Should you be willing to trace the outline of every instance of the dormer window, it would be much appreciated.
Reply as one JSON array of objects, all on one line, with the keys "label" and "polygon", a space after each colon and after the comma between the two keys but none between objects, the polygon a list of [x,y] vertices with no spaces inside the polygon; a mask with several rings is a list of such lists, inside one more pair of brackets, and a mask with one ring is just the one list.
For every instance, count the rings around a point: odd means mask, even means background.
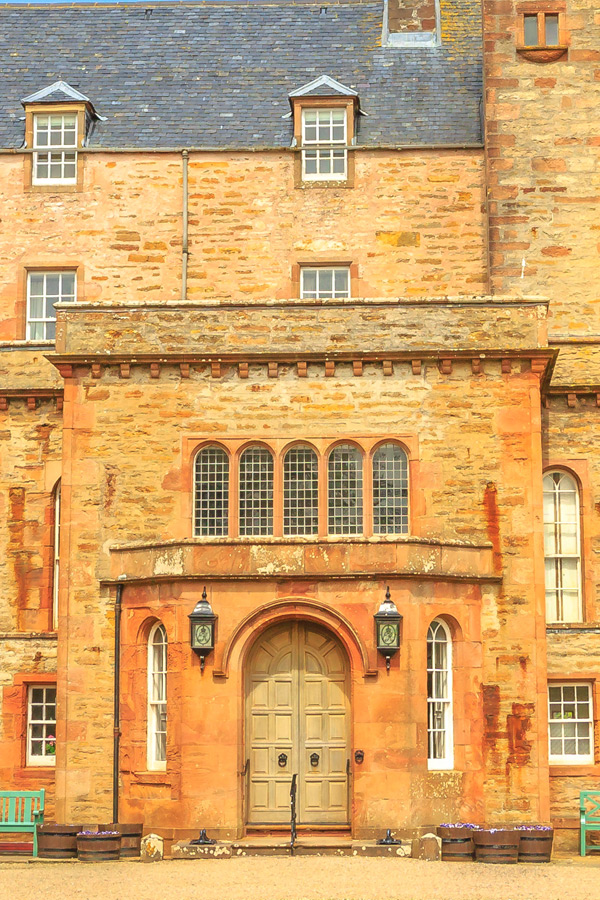
[{"label": "dormer window", "polygon": [[77,114],[68,114],[34,115],[34,145],[33,184],[75,184],[77,180]]},{"label": "dormer window", "polygon": [[357,116],[366,114],[361,111],[357,91],[328,76],[323,75],[313,81],[289,93],[293,122],[293,134],[292,147],[298,148],[295,182],[297,187],[353,187],[353,155],[350,149],[355,142]]},{"label": "dormer window", "polygon": [[318,109],[302,108],[302,164],[303,180],[345,180],[347,176],[347,110],[343,108]]}]

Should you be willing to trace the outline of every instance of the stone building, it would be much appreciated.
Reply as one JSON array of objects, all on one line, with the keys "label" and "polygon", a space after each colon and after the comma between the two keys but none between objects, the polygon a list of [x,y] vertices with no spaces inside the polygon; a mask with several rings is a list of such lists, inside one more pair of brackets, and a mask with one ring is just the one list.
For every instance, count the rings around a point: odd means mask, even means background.
[{"label": "stone building", "polygon": [[[195,835],[201,826],[220,838],[288,826],[290,776],[298,775],[299,826],[378,838],[387,827],[408,835],[444,821],[555,822],[563,847],[576,847],[578,790],[595,786],[600,768],[600,594],[600,295],[598,267],[600,20],[585,0],[403,2],[396,0],[225,2],[0,8],[0,50],[9,63],[0,90],[0,439],[0,784],[46,790],[56,821],[140,821],[169,839]],[[396,610],[377,633],[374,615]]]}]

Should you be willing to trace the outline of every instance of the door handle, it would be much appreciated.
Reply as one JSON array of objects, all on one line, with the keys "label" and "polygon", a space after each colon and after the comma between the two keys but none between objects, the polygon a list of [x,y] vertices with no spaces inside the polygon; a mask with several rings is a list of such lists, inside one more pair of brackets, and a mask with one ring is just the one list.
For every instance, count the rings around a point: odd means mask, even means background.
[{"label": "door handle", "polygon": [[319,760],[319,754],[315,752],[313,752],[310,756],[310,760],[311,766],[315,767],[318,766]]},{"label": "door handle", "polygon": [[279,753],[278,760],[278,765],[283,768],[287,765],[287,758],[288,760],[287,754],[283,753]]}]

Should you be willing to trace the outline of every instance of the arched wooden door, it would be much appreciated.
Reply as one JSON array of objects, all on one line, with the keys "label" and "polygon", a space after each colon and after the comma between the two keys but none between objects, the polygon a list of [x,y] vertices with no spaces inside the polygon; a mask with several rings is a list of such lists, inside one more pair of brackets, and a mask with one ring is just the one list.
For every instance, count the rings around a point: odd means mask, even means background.
[{"label": "arched wooden door", "polygon": [[331,634],[309,623],[287,622],[270,628],[258,640],[250,655],[246,679],[246,756],[249,760],[247,810],[248,824],[281,824],[290,822],[290,787],[292,774],[298,774],[298,825],[347,824],[348,820],[349,694],[347,659],[341,646]]}]

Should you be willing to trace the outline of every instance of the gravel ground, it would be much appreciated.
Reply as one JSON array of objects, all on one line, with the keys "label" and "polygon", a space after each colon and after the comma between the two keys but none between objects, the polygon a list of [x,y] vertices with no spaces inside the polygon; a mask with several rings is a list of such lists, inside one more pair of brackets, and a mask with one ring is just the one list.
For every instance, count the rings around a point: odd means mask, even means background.
[{"label": "gravel ground", "polygon": [[123,861],[119,863],[0,863],[0,897],[4,900],[600,900],[600,859],[568,860],[545,865],[492,866],[473,863],[431,863],[408,859],[402,860],[355,858],[254,858],[232,860],[176,861],[148,864],[137,861]]}]

